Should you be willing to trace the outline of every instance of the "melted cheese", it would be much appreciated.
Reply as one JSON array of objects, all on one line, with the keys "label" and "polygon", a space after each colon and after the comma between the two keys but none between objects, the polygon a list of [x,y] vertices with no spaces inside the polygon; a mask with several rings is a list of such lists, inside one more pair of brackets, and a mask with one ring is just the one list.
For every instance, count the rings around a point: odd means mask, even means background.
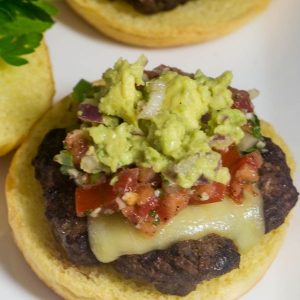
[{"label": "melted cheese", "polygon": [[241,205],[234,204],[232,200],[226,198],[221,202],[211,204],[195,206],[189,206],[183,210],[152,237],[147,236],[136,229],[126,219],[119,215],[101,215],[95,218],[90,217],[88,229],[90,245],[93,252],[99,261],[107,263],[117,259],[120,255],[142,254],[155,249],[164,249],[176,242],[191,239],[198,239],[208,234],[213,233],[232,239],[239,249],[240,253],[245,252],[258,242],[264,234],[264,222],[261,196],[246,195],[244,203]]}]

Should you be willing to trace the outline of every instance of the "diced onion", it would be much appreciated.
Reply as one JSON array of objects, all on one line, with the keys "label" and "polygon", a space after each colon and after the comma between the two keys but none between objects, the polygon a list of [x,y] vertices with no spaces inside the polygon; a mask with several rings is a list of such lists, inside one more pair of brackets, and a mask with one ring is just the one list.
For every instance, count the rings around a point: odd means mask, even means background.
[{"label": "diced onion", "polygon": [[250,89],[252,90],[248,90],[248,93],[251,100],[252,100],[257,97],[259,96],[259,91],[256,89]]},{"label": "diced onion", "polygon": [[258,141],[258,139],[247,133],[246,132],[244,137],[240,142],[238,146],[240,151],[245,151],[250,148],[254,146]]},{"label": "diced onion", "polygon": [[139,116],[140,119],[149,119],[156,115],[160,109],[162,103],[164,99],[165,93],[166,85],[163,81],[159,80],[157,80],[152,82],[151,86],[151,90],[149,100],[144,107]]},{"label": "diced onion", "polygon": [[102,116],[98,109],[98,107],[94,105],[86,103],[81,103],[79,107],[78,116],[79,119],[83,121],[90,122],[101,123],[102,121]]},{"label": "diced onion", "polygon": [[265,147],[266,145],[267,144],[263,141],[257,141],[259,142],[255,145],[260,149],[261,149]]},{"label": "diced onion", "polygon": [[250,112],[246,113],[246,115],[245,115],[247,120],[252,120],[254,118],[254,114],[252,113],[248,113]]}]

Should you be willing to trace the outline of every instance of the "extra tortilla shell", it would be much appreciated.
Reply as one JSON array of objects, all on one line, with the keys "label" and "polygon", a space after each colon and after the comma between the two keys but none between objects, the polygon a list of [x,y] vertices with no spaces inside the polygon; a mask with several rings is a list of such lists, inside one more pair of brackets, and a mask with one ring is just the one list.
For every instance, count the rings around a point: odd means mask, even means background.
[{"label": "extra tortilla shell", "polygon": [[175,46],[196,43],[206,41],[226,34],[236,29],[251,19],[264,9],[271,0],[191,0],[187,3],[179,6],[175,9],[167,12],[163,12],[151,15],[144,15],[138,12],[123,0],[67,0],[68,4],[82,17],[89,23],[106,35],[119,41],[129,44],[150,47],[162,47]]},{"label": "extra tortilla shell", "polygon": [[0,61],[0,156],[4,155],[21,143],[28,133],[33,124],[38,120],[40,116],[48,110],[50,106],[54,92],[54,85],[52,77],[52,72],[47,49],[44,43],[33,53],[27,56],[29,63],[25,65],[17,67],[6,64],[4,61]]},{"label": "extra tortilla shell", "polygon": [[[65,259],[51,233],[50,227],[44,216],[44,202],[39,184],[34,177],[34,172],[31,163],[44,136],[51,129],[57,127],[70,127],[74,121],[70,106],[70,98],[66,98],[61,102],[56,104],[34,128],[28,138],[16,153],[7,177],[6,190],[10,225],[13,231],[16,242],[30,266],[43,281],[65,299],[88,300],[164,300],[226,300],[235,299],[247,291],[260,279],[275,257],[280,246],[287,228],[286,223],[265,236],[261,242],[246,254],[242,255],[240,268],[218,278],[199,284],[196,290],[184,297],[165,295],[161,294],[149,285],[136,283],[132,281],[124,279],[109,266],[93,267],[76,267]],[[263,123],[263,133],[273,139],[275,143],[279,144],[286,153],[289,165],[294,169],[293,159],[287,147],[277,135],[270,125]]]}]

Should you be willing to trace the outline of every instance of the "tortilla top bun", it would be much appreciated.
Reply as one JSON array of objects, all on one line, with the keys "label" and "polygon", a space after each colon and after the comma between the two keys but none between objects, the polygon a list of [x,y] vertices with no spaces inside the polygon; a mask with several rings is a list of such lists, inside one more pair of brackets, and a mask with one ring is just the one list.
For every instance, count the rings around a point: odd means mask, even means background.
[{"label": "tortilla top bun", "polygon": [[32,54],[25,56],[29,63],[18,67],[6,64],[4,61],[0,61],[0,156],[4,155],[21,143],[28,133],[33,124],[38,120],[40,116],[48,110],[50,106],[54,92],[54,86],[50,62],[46,46],[43,42],[40,47]]},{"label": "tortilla top bun", "polygon": [[[71,98],[66,98],[57,104],[39,121],[23,144],[16,153],[9,171],[6,183],[6,193],[9,221],[17,244],[30,266],[43,281],[56,292],[65,299],[88,300],[137,300],[141,299],[146,300],[217,300],[224,299],[228,300],[235,299],[245,293],[260,279],[275,257],[284,237],[287,226],[287,221],[277,229],[264,236],[261,242],[241,257],[241,263],[240,267],[218,278],[198,284],[196,290],[184,297],[161,294],[149,285],[141,284],[125,279],[110,267],[105,265],[98,267],[78,267],[68,261],[62,253],[51,232],[51,228],[44,216],[44,202],[41,188],[34,176],[34,172],[31,162],[37,152],[38,147],[46,133],[53,128],[71,127],[76,119],[71,110]],[[275,143],[279,144],[286,153],[289,166],[294,170],[294,163],[291,155],[287,147],[282,140],[268,124],[262,122],[263,134],[272,138]]]},{"label": "tortilla top bun", "polygon": [[176,46],[201,42],[209,40],[228,33],[238,28],[260,12],[267,6],[270,0],[192,0],[170,11],[157,13],[152,15],[145,15],[138,12],[124,0],[67,0],[68,4],[82,17],[89,23],[106,35],[119,41],[129,44],[150,47],[161,47]]}]

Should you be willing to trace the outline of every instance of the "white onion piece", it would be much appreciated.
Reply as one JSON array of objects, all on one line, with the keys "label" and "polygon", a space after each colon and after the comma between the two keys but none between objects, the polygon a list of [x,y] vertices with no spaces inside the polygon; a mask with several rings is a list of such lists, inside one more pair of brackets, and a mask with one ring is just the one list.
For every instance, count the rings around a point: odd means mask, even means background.
[{"label": "white onion piece", "polygon": [[162,103],[164,99],[166,86],[165,82],[164,82],[160,80],[156,80],[151,83],[149,100],[146,104],[141,112],[140,111],[139,118],[142,119],[150,119],[157,114],[160,109]]},{"label": "white onion piece", "polygon": [[174,172],[178,174],[183,173],[183,174],[188,173],[189,170],[193,168],[198,159],[200,155],[199,153],[184,159],[178,163],[174,166]]},{"label": "white onion piece", "polygon": [[248,93],[251,100],[252,100],[257,97],[258,97],[260,93],[259,94],[259,90],[255,89],[250,89],[252,90],[248,90]]},{"label": "white onion piece", "polygon": [[245,135],[243,139],[242,139],[238,145],[239,150],[241,151],[245,151],[250,148],[254,146],[258,141],[258,139],[247,133],[245,133]]}]

